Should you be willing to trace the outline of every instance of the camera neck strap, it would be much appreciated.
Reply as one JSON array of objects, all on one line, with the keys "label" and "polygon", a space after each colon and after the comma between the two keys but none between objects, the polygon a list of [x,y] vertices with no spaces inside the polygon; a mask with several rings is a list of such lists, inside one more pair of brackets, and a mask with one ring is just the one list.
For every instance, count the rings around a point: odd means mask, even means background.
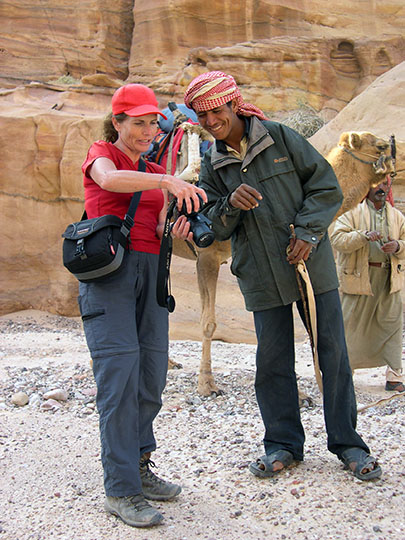
[{"label": "camera neck strap", "polygon": [[172,242],[170,221],[173,215],[176,203],[176,198],[168,206],[161,243],[159,255],[156,292],[156,296],[159,306],[167,308],[170,314],[175,308],[175,299],[170,293],[170,267],[172,252]]}]

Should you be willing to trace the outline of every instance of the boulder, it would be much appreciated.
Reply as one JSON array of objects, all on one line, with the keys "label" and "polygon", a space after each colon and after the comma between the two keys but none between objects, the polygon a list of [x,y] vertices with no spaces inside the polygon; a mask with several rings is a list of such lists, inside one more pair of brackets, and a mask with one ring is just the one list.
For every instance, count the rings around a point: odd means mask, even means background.
[{"label": "boulder", "polygon": [[388,140],[391,134],[395,134],[397,149],[397,175],[394,180],[393,191],[395,204],[401,211],[405,212],[405,109],[403,105],[405,100],[405,62],[402,62],[388,72],[383,74],[374,81],[358,96],[349,103],[334,119],[329,122],[308,140],[325,156],[335,145],[339,139],[341,133],[345,131],[370,131],[376,135]]},{"label": "boulder", "polygon": [[32,308],[69,315],[76,312],[77,281],[62,266],[62,233],[69,222],[79,220],[83,212],[83,194],[81,164],[84,160],[90,141],[100,138],[103,115],[94,110],[85,116],[71,104],[58,111],[52,106],[57,103],[69,102],[69,97],[52,92],[32,99],[25,100],[27,92],[15,90],[0,100],[0,114],[2,125],[0,140],[3,154],[0,201],[2,209],[0,216],[0,226],[3,233],[0,261],[0,313]]},{"label": "boulder", "polygon": [[80,0],[43,0],[39,2],[32,0],[13,0],[13,2],[0,2],[0,19],[2,23],[2,31],[0,37],[1,65],[1,79],[10,87],[16,86],[17,81],[21,82],[58,80],[61,76],[69,76],[78,82],[82,76],[101,72],[122,79],[127,77],[131,38],[134,26],[133,17],[133,0],[115,0],[109,3],[102,0],[88,0],[84,2]]}]

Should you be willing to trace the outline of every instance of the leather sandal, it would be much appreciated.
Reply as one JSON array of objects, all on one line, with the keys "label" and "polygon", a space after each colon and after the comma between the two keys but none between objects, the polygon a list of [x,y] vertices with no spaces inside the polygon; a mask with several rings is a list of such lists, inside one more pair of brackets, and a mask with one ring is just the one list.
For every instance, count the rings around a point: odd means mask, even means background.
[{"label": "leather sandal", "polygon": [[[294,459],[292,453],[288,451],[281,449],[270,454],[262,456],[255,461],[249,465],[249,470],[256,476],[261,478],[265,478],[272,477],[283,471],[293,463]],[[274,470],[274,462],[280,462],[284,465],[282,469]]]},{"label": "leather sandal", "polygon": [[[365,481],[381,477],[382,471],[376,459],[361,448],[357,447],[353,447],[342,452],[340,459],[344,464],[346,469],[351,471],[357,479]],[[366,470],[366,472],[362,471]]]},{"label": "leather sandal", "polygon": [[387,381],[385,386],[385,390],[388,391],[404,392],[405,390],[405,385],[401,382],[393,382]]}]

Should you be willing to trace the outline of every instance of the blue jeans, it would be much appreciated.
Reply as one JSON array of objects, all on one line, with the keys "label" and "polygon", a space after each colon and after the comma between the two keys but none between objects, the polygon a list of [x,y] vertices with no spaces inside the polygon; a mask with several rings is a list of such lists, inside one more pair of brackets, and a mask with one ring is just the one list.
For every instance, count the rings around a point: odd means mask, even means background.
[{"label": "blue jeans", "polygon": [[168,310],[157,305],[156,296],[156,283],[158,255],[132,251],[126,255],[124,267],[120,273],[104,280],[100,283],[80,284],[79,303],[87,342],[93,362],[93,371],[97,386],[97,406],[99,414],[101,456],[104,472],[105,493],[110,496],[121,496],[134,495],[142,492],[139,470],[139,459],[142,454],[155,450],[156,446],[152,424],[161,407],[161,397],[166,381],[168,358]]},{"label": "blue jeans", "polygon": [[[296,460],[302,460],[305,437],[300,417],[295,366],[294,332],[292,306],[292,304],[253,313],[258,344],[256,358],[256,369],[255,391],[265,429],[264,446],[267,455],[280,449],[289,450]],[[336,289],[316,296],[319,365],[323,382],[323,401],[328,449],[339,457],[344,450],[350,447],[359,447],[369,452],[368,448],[356,431],[357,409],[351,371],[347,353],[339,294]],[[302,302],[298,301],[297,307],[304,323]]]}]

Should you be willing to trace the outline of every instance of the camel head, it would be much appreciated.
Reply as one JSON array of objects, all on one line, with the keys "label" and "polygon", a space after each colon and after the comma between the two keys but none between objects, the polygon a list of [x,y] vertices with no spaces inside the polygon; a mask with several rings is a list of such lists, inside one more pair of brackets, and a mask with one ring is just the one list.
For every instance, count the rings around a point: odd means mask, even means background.
[{"label": "camel head", "polygon": [[370,172],[375,178],[371,179],[370,187],[374,187],[384,180],[386,176],[395,172],[391,154],[390,143],[376,136],[369,132],[346,132],[341,134],[338,146],[350,155],[351,158],[371,167]]},{"label": "camel head", "polygon": [[360,203],[368,193],[371,188],[375,187],[385,179],[387,175],[395,173],[394,164],[390,154],[390,143],[368,132],[343,132],[340,137],[338,145],[332,149],[327,158],[334,170],[342,190],[344,198],[342,205],[335,218]]}]

